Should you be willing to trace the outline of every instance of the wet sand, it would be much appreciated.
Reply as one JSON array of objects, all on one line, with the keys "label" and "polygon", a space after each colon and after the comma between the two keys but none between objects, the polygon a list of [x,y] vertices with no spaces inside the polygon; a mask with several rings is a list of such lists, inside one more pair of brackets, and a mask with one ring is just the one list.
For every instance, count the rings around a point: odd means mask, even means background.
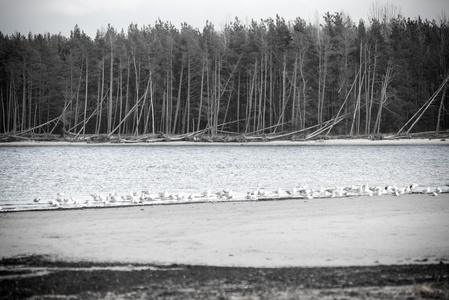
[{"label": "wet sand", "polygon": [[58,260],[73,261],[142,263],[253,267],[363,266],[426,263],[436,263],[449,259],[449,194],[434,196],[428,194],[374,197],[354,197],[325,199],[212,203],[67,210],[12,212],[0,214],[0,258],[8,258],[20,255],[48,255]]},{"label": "wet sand", "polygon": [[430,297],[436,299],[449,299],[449,193],[436,196],[424,195],[412,195],[326,199],[210,203],[46,211],[6,212],[0,213],[0,298],[5,299],[29,298],[34,299],[66,298],[78,299],[323,299],[421,299]]}]

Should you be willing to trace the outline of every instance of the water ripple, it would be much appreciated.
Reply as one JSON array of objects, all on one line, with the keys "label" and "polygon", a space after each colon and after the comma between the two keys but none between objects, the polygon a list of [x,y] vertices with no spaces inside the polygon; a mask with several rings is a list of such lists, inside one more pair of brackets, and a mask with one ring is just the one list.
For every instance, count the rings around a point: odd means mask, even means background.
[{"label": "water ripple", "polygon": [[10,208],[24,206],[28,208],[40,208],[31,202],[35,197],[39,196],[46,201],[54,199],[58,191],[82,201],[90,198],[93,193],[113,193],[124,194],[145,189],[150,189],[155,192],[166,191],[173,193],[199,193],[208,189],[215,191],[228,188],[241,195],[259,186],[267,190],[285,189],[307,185],[314,188],[359,185],[383,186],[388,185],[406,186],[416,182],[421,186],[430,186],[435,187],[449,184],[449,154],[447,146],[237,146],[152,146],[148,147],[136,146],[111,147],[93,146],[47,146],[37,147],[0,147],[0,176],[0,206]]}]

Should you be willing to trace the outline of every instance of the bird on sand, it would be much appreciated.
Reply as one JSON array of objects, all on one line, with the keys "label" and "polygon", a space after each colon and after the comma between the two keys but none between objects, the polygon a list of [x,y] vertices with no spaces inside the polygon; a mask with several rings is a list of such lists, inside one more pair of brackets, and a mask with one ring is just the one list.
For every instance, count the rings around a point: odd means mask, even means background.
[{"label": "bird on sand", "polygon": [[211,196],[211,192],[209,188],[208,190],[207,190],[202,193],[202,197],[205,198],[209,198]]}]

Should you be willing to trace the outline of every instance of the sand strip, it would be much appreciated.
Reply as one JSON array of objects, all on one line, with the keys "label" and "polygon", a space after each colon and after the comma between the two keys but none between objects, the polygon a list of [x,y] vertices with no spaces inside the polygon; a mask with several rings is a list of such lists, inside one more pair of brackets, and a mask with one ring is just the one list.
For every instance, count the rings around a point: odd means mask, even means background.
[{"label": "sand strip", "polygon": [[348,145],[354,146],[358,145],[363,146],[371,145],[375,146],[396,145],[449,145],[449,139],[435,139],[412,138],[408,139],[387,139],[381,140],[359,139],[339,139],[317,140],[298,141],[280,140],[265,142],[248,142],[244,143],[232,142],[227,143],[221,142],[193,142],[181,141],[159,142],[147,142],[125,143],[94,143],[80,142],[58,141],[26,141],[6,142],[0,143],[0,147],[5,146],[189,146],[238,146],[242,145],[249,146],[308,146],[331,145],[345,146]]},{"label": "sand strip", "polygon": [[58,259],[77,261],[146,263],[169,264],[173,263],[224,266],[278,267],[285,266],[343,266],[387,264],[434,263],[449,259],[449,194],[441,194],[435,197],[428,195],[412,195],[372,197],[353,197],[333,199],[293,200],[258,202],[209,203],[198,204],[130,207],[103,209],[16,212],[0,214],[0,254],[2,258],[20,255],[50,255]]}]

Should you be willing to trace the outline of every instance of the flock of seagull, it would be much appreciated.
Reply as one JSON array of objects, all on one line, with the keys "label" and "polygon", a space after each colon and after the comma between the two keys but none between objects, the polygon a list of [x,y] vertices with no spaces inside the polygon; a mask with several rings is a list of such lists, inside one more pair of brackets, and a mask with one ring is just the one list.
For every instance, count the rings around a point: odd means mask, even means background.
[{"label": "flock of seagull", "polygon": [[[279,189],[273,192],[268,191],[260,186],[259,187],[237,197],[231,189],[225,189],[214,193],[209,189],[199,194],[171,193],[165,192],[153,193],[149,190],[144,190],[140,192],[133,192],[123,195],[116,193],[110,193],[106,195],[98,193],[92,194],[90,199],[84,200],[78,200],[72,197],[67,197],[62,193],[58,193],[55,199],[48,201],[49,207],[60,208],[102,206],[134,205],[145,204],[165,204],[178,203],[201,202],[228,201],[260,200],[303,199],[326,198],[334,198],[354,196],[375,196],[388,195],[399,196],[405,194],[424,194],[436,196],[441,193],[449,192],[440,188],[418,188],[418,184],[413,184],[405,187],[388,186],[384,187],[373,187],[366,185],[346,187],[327,188],[323,187],[315,189],[303,186],[285,190]],[[43,199],[39,196],[34,199],[35,204],[41,202]]]}]

